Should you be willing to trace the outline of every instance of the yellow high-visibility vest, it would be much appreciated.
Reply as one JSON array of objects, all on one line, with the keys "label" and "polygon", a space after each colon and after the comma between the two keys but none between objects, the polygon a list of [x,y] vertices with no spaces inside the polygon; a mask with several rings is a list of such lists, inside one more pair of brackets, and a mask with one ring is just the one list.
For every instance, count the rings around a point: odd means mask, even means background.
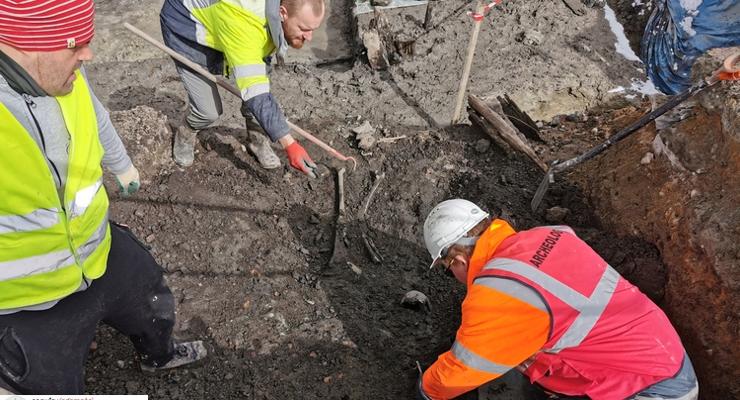
[{"label": "yellow high-visibility vest", "polygon": [[0,309],[18,308],[60,299],[76,291],[82,283],[83,278],[96,279],[104,274],[111,242],[108,214],[109,201],[103,184],[101,163],[104,151],[99,139],[97,121],[89,87],[78,69],[72,92],[67,95],[56,97],[70,136],[68,173],[62,202],[57,191],[56,185],[41,149],[22,125],[4,105],[0,102],[0,135],[4,142],[0,149]]},{"label": "yellow high-visibility vest", "polygon": [[231,68],[244,101],[248,100],[260,94],[270,93],[270,83],[264,59],[276,51],[275,45],[270,36],[267,26],[268,22],[265,14],[266,0],[189,0],[184,2],[193,17],[200,23],[196,25],[196,39],[198,43],[222,52],[225,56],[227,64]]}]

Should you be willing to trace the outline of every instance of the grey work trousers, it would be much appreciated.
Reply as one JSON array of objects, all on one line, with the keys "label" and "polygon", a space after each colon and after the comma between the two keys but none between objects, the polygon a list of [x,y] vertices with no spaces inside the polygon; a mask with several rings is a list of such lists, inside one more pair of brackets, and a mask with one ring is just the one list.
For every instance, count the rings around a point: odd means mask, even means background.
[{"label": "grey work trousers", "polygon": [[699,392],[699,387],[698,381],[694,388],[688,393],[680,397],[675,398],[661,397],[651,397],[638,395],[632,399],[635,400],[697,400]]},{"label": "grey work trousers", "polygon": [[[223,108],[221,99],[216,84],[176,61],[176,68],[183,84],[188,94],[189,104],[189,112],[185,119],[188,125],[196,131],[204,129],[212,125],[223,114]],[[242,102],[241,112],[246,120],[247,130],[263,133],[263,131],[259,124],[252,114],[247,110],[246,105]]]},{"label": "grey work trousers", "polygon": [[189,108],[189,112],[186,118],[188,125],[195,130],[201,130],[207,128],[215,122],[223,112],[222,102],[216,84],[181,64],[176,61],[176,68],[183,84],[188,94]]}]

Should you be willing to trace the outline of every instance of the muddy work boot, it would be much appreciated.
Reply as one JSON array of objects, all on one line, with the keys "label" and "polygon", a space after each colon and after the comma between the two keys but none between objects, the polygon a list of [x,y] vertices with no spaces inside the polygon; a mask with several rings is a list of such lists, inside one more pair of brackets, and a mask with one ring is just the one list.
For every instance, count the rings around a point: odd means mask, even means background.
[{"label": "muddy work boot", "polygon": [[281,166],[280,160],[271,147],[269,139],[259,131],[248,129],[249,143],[248,147],[250,151],[257,159],[261,166],[265,169],[274,169]]},{"label": "muddy work boot", "polygon": [[187,167],[193,164],[194,158],[194,148],[196,137],[198,132],[190,127],[186,121],[176,128],[173,149],[173,158],[176,163],[177,164],[182,167]]},{"label": "muddy work boot", "polygon": [[152,372],[179,367],[185,365],[193,363],[206,357],[207,355],[207,350],[201,341],[193,341],[191,342],[176,342],[174,345],[174,357],[168,362],[161,366],[148,365],[143,362],[140,365],[142,371],[147,372]]}]

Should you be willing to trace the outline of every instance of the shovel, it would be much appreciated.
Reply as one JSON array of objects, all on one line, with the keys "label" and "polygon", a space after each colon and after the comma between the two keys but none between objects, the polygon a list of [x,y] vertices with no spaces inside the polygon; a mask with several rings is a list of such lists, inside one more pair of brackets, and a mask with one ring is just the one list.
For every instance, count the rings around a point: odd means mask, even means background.
[{"label": "shovel", "polygon": [[[215,83],[241,99],[241,93],[239,89],[222,77],[211,74],[204,68],[176,52],[132,25],[128,23],[123,23],[124,27],[141,38],[163,51],[173,58],[207,79]],[[357,163],[356,159],[342,154],[313,135],[289,121],[287,121],[289,127],[295,132],[309,141],[313,143],[334,157],[342,161],[351,161],[353,164],[353,171],[356,169]]]},{"label": "shovel", "polygon": [[740,69],[737,65],[740,61],[740,53],[728,57],[724,62],[723,66],[708,77],[684,91],[676,95],[659,107],[652,111],[600,144],[595,146],[586,152],[578,156],[562,162],[558,160],[553,161],[533,197],[531,203],[531,209],[534,213],[539,206],[550,184],[554,182],[554,175],[591,159],[616,143],[627,137],[687,99],[723,80],[740,80]]}]

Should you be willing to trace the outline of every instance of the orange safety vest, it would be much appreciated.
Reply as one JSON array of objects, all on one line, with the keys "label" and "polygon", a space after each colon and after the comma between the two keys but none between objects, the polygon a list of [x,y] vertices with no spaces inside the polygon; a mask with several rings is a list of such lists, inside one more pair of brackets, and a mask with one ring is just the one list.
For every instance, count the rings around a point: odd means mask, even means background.
[{"label": "orange safety vest", "polygon": [[[498,377],[525,360],[541,348],[547,340],[550,322],[547,312],[532,306],[504,292],[480,285],[474,285],[473,280],[491,258],[498,247],[503,243],[507,243],[516,233],[507,222],[498,219],[493,221],[486,231],[478,239],[468,267],[467,295],[462,305],[462,322],[451,350],[443,353],[433,365],[425,371],[423,378],[423,388],[426,394],[436,400],[454,398],[483,384]],[[477,360],[484,360],[481,366],[469,360],[472,353],[482,356]]]},{"label": "orange safety vest", "polygon": [[[519,366],[531,380],[550,390],[567,395],[585,395],[597,399],[624,399],[658,382],[671,377],[680,369],[685,351],[677,334],[663,312],[642,293],[617,273],[568,227],[539,227],[513,235],[497,241],[485,234],[478,243],[471,261],[468,279],[469,290],[483,285],[493,290],[501,290],[534,307],[542,307],[543,301],[551,322],[545,343]],[[458,346],[457,340],[451,352],[462,365],[496,377],[513,366],[502,361],[505,357],[487,355],[485,347]],[[516,291],[501,284],[509,279],[522,283]],[[433,383],[444,384],[430,379],[429,391],[440,393]],[[456,373],[436,371],[436,375],[448,376]],[[514,335],[527,335],[528,327],[524,329]],[[488,260],[482,260],[480,255],[488,255]],[[510,307],[508,312],[518,312]],[[532,302],[533,296],[540,298]]]}]

